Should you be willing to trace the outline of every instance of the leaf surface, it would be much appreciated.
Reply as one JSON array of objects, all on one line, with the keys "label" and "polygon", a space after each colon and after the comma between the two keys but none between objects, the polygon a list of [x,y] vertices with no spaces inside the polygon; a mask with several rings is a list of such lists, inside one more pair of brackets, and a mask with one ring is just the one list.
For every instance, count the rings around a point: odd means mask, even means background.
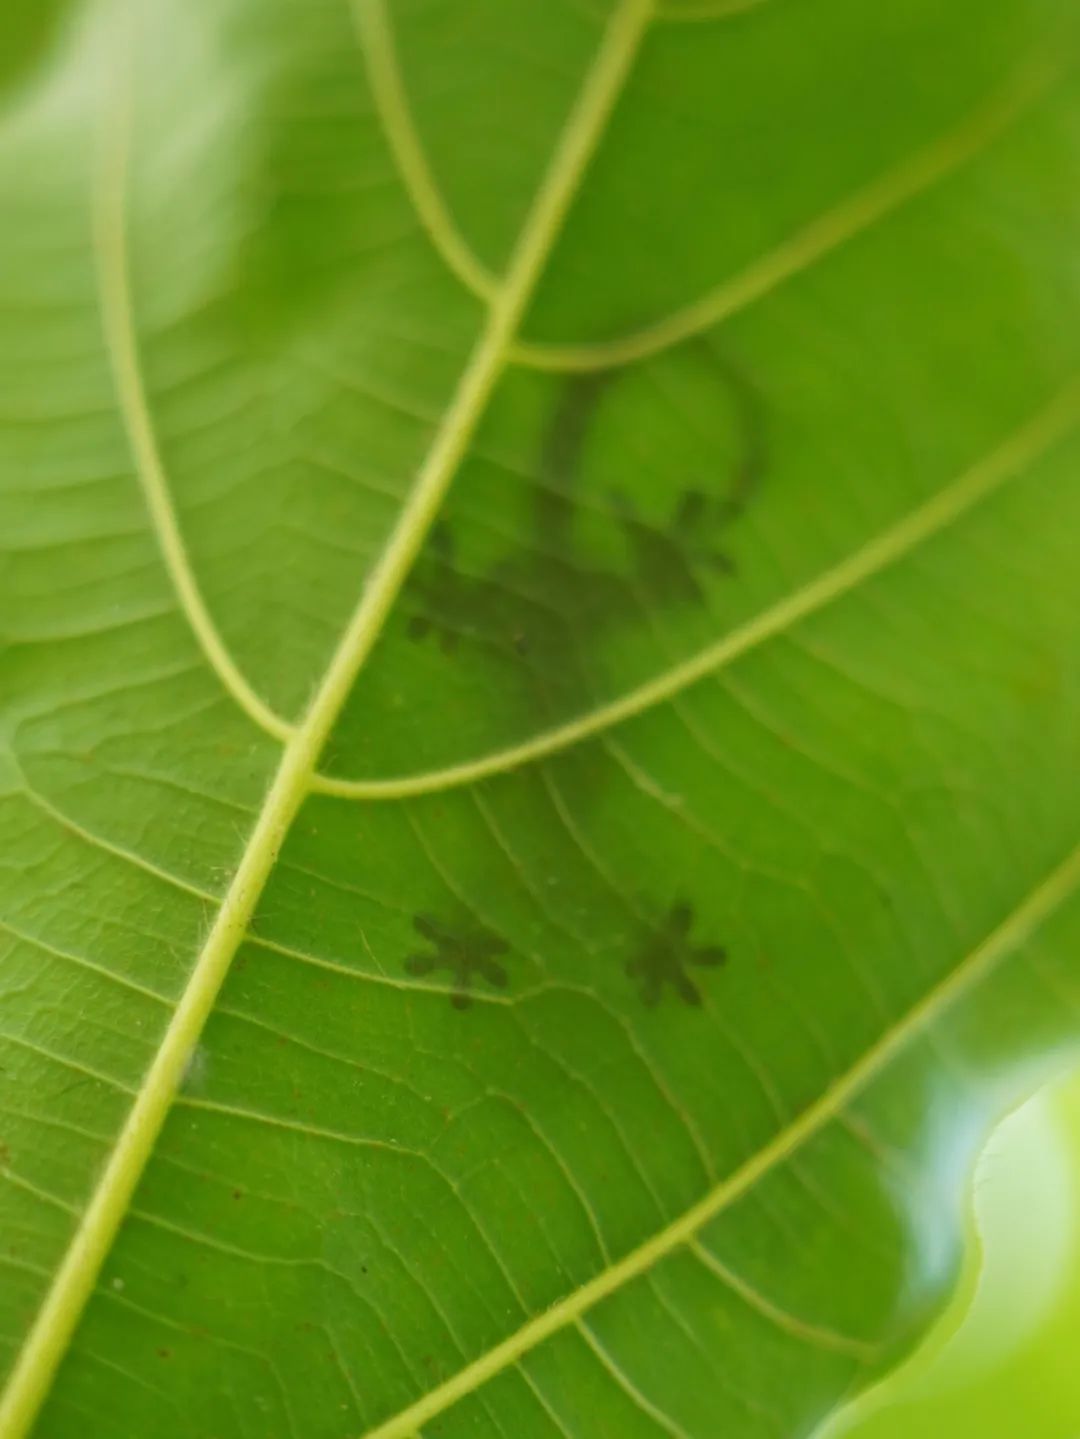
[{"label": "leaf surface", "polygon": [[885,0],[620,0],[88,1],[13,34],[0,95],[0,368],[0,721],[0,1435],[412,1436],[798,1436],[908,1346],[950,1284],[960,1188],[987,1123],[1075,1033],[1080,742],[1077,240],[1077,16],[1066,0]]}]

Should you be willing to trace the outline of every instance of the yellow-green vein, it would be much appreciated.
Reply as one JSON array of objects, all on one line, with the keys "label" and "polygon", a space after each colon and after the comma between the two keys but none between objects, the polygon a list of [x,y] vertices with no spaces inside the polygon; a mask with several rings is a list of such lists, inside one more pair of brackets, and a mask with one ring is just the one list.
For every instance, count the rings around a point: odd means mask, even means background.
[{"label": "yellow-green vein", "polygon": [[397,58],[391,23],[383,0],[349,0],[360,31],[370,87],[385,136],[405,190],[432,245],[454,275],[471,291],[485,302],[492,302],[498,289],[499,279],[481,262],[462,235],[440,192],[415,126]]},{"label": "yellow-green vein", "polygon": [[696,1235],[686,1244],[691,1253],[745,1303],[778,1328],[808,1345],[838,1353],[846,1354],[862,1363],[871,1363],[879,1352],[876,1346],[797,1316],[768,1298],[716,1256]]},{"label": "yellow-green vein", "polygon": [[999,89],[959,125],[830,210],[818,216],[753,263],[682,308],[629,335],[590,343],[518,342],[511,353],[515,364],[558,372],[584,372],[611,368],[642,360],[682,342],[741,311],[913,199],[980,154],[1047,90],[1056,74],[1051,62],[1040,59],[1025,66],[1008,84]]},{"label": "yellow-green vein", "polygon": [[102,160],[96,180],[93,229],[102,325],[119,409],[124,422],[139,481],[167,573],[196,640],[226,690],[255,723],[279,741],[286,742],[293,730],[255,691],[230,654],[203,597],[193,571],[173,503],[143,379],[132,301],[127,231],[126,200],[131,103],[125,37],[117,25],[117,63],[103,127]]}]

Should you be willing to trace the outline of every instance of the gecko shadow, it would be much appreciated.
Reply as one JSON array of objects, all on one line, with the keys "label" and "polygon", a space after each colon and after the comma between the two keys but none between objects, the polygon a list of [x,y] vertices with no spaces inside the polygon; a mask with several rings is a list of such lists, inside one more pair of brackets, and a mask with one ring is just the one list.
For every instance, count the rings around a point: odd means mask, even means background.
[{"label": "gecko shadow", "polygon": [[425,913],[418,913],[413,920],[413,928],[431,947],[428,951],[411,953],[404,962],[407,972],[419,978],[442,971],[449,974],[452,988],[449,1002],[455,1009],[469,1008],[475,979],[482,979],[498,990],[505,988],[508,981],[507,971],[495,958],[508,952],[510,946],[502,937],[478,923],[457,925]]},{"label": "gecko shadow", "polygon": [[[718,968],[727,961],[727,952],[722,946],[693,943],[694,914],[692,905],[681,900],[672,905],[658,924],[640,926],[636,951],[625,961],[624,971],[647,1008],[657,1007],[668,988],[689,1007],[701,1007],[703,995],[689,970]],[[508,970],[497,960],[512,950],[506,939],[475,920],[455,922],[421,912],[414,916],[413,927],[430,948],[407,955],[403,967],[416,978],[445,973],[449,976],[451,1006],[461,1011],[471,1006],[477,982],[482,980],[497,991],[508,987]]]},{"label": "gecko shadow", "polygon": [[669,910],[662,922],[644,934],[636,954],[626,962],[625,973],[637,982],[639,995],[647,1007],[656,1007],[667,986],[688,1006],[698,1007],[703,1003],[700,991],[687,968],[717,968],[726,962],[728,952],[721,946],[693,944],[690,937],[694,919],[692,905],[678,901]]},{"label": "gecko shadow", "polygon": [[[617,484],[598,494],[585,494],[582,480],[589,444],[605,401],[615,391],[621,371],[603,371],[575,376],[565,383],[540,441],[535,478],[527,482],[528,539],[479,575],[464,572],[453,532],[445,522],[435,528],[407,586],[408,634],[413,641],[435,643],[447,658],[470,653],[497,662],[504,685],[511,675],[531,718],[546,722],[596,701],[596,653],[605,640],[663,613],[708,602],[711,581],[734,576],[737,565],[723,543],[751,499],[765,468],[765,429],[758,393],[742,371],[704,340],[695,343],[723,391],[734,429],[734,458],[714,484],[690,483],[677,490],[665,519],[644,514]],[[597,545],[597,530],[605,532],[606,544]]]},{"label": "gecko shadow", "polygon": [[[607,371],[575,376],[564,384],[540,440],[534,477],[526,483],[527,541],[477,575],[464,572],[454,532],[445,522],[434,529],[408,587],[408,635],[413,642],[434,645],[449,662],[462,663],[467,656],[491,662],[490,683],[517,690],[529,722],[538,727],[596,703],[596,654],[601,644],[642,620],[709,602],[711,586],[737,573],[726,541],[754,495],[766,465],[765,429],[758,394],[743,372],[705,341],[694,342],[716,379],[730,415],[729,458],[709,484],[694,478],[677,489],[660,518],[647,514],[617,486],[586,493],[583,483],[589,448],[604,406],[615,393],[620,372]],[[703,1004],[696,973],[718,968],[727,960],[723,947],[693,942],[693,906],[679,899],[653,922],[638,923],[623,971],[643,1005],[653,1009],[669,995],[691,1008]],[[434,949],[407,957],[406,970],[418,977],[442,970],[452,976],[452,1006],[467,1009],[479,981],[500,990],[510,982],[499,958],[510,951],[505,939],[471,922],[459,928],[421,913],[413,925]],[[586,766],[575,781],[575,803],[589,806],[606,773],[601,765]]]}]

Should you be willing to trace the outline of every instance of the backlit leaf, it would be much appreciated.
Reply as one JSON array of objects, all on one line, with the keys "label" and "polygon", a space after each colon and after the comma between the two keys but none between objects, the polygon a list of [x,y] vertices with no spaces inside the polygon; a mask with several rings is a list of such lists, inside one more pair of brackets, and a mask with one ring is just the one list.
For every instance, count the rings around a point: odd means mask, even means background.
[{"label": "backlit leaf", "polygon": [[1068,0],[89,0],[13,11],[0,80],[0,1299],[0,1436],[257,1439],[798,1436],[910,1346],[953,1279],[961,1193],[986,1125],[1075,1034],[1080,932],[1080,675],[1077,7]]}]

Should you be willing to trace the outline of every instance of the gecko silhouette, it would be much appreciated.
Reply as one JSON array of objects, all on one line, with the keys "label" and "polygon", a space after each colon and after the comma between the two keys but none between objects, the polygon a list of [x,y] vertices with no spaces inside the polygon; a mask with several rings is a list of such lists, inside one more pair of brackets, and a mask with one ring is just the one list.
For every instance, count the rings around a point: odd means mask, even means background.
[{"label": "gecko silhouette", "polygon": [[460,567],[448,526],[436,526],[407,591],[413,612],[407,629],[412,640],[434,639],[446,655],[455,655],[468,642],[527,665],[537,690],[583,688],[588,669],[579,656],[589,641],[625,623],[636,599],[659,607],[705,599],[707,575],[733,575],[735,562],[719,543],[724,533],[742,513],[764,469],[764,427],[757,393],[740,369],[701,339],[693,344],[705,355],[727,394],[734,418],[737,454],[717,493],[697,482],[680,489],[665,523],[644,516],[618,488],[606,495],[607,508],[622,537],[627,560],[624,568],[601,564],[584,549],[578,535],[579,485],[586,449],[602,405],[622,371],[607,370],[570,377],[563,387],[541,440],[535,478],[529,484],[530,542],[499,560],[485,574],[467,575]]},{"label": "gecko silhouette", "polygon": [[670,987],[687,1005],[698,1007],[702,1001],[700,990],[688,972],[688,968],[714,968],[725,964],[727,951],[719,946],[693,944],[690,937],[693,926],[693,910],[691,904],[679,902],[671,907],[663,921],[644,938],[636,954],[626,962],[625,970],[628,976],[637,982],[641,998],[648,1007],[654,1007],[660,1000],[666,987]]},{"label": "gecko silhouette", "polygon": [[457,1010],[470,1007],[474,980],[479,977],[497,989],[505,988],[508,981],[507,971],[495,958],[508,952],[509,946],[501,936],[479,924],[457,927],[429,914],[421,913],[414,917],[413,926],[417,933],[432,946],[432,950],[410,954],[405,961],[405,968],[411,974],[419,977],[445,971],[450,974],[453,986],[450,1002]]}]

